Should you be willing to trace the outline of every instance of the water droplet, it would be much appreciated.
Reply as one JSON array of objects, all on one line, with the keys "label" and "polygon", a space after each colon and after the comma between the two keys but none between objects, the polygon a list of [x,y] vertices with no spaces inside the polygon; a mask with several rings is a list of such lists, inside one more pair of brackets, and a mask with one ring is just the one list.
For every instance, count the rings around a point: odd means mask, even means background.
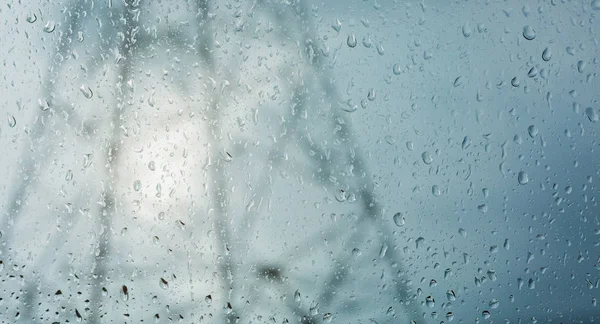
[{"label": "water droplet", "polygon": [[503,246],[505,250],[510,250],[510,243],[509,239],[505,239]]},{"label": "water droplet", "polygon": [[405,219],[404,215],[400,212],[398,212],[393,216],[393,220],[396,225],[396,226],[400,227],[404,225],[405,225]]},{"label": "water droplet", "polygon": [[323,319],[326,323],[330,323],[332,321],[333,317],[331,313],[326,313],[323,315]]},{"label": "water droplet", "polygon": [[342,28],[342,24],[340,20],[336,18],[336,22],[331,26],[336,32],[340,32],[341,28]]},{"label": "water droplet", "polygon": [[127,286],[123,285],[121,289],[121,297],[123,301],[127,302],[129,298],[129,294]]},{"label": "water droplet", "polygon": [[380,250],[379,256],[380,258],[384,258],[386,254],[388,247],[385,243],[384,246],[383,244]]},{"label": "water droplet", "polygon": [[531,138],[535,138],[538,134],[539,132],[538,128],[534,125],[529,125],[527,131]]},{"label": "water droplet", "polygon": [[301,295],[299,291],[300,290],[296,290],[294,294],[294,300],[296,303],[300,303],[301,301]]},{"label": "water droplet", "polygon": [[383,56],[385,52],[383,45],[379,44],[376,47],[377,51],[379,55]]},{"label": "water droplet", "polygon": [[600,0],[592,0],[591,4],[591,8],[594,10],[600,10]]},{"label": "water droplet", "polygon": [[519,184],[524,185],[528,183],[529,182],[529,178],[527,173],[523,171],[520,171],[518,174],[518,180]]},{"label": "water droplet", "polygon": [[374,89],[372,88],[371,88],[368,93],[367,95],[367,99],[371,101],[374,101],[376,98],[376,93]]},{"label": "water droplet", "polygon": [[393,66],[392,70],[395,75],[399,75],[401,72],[401,68],[399,63],[395,63]]},{"label": "water droplet", "polygon": [[7,115],[8,125],[10,128],[14,128],[16,125],[16,118],[12,115]]},{"label": "water droplet", "polygon": [[587,117],[590,121],[595,123],[599,121],[600,119],[600,115],[598,112],[598,110],[591,107],[589,107],[585,109],[585,113]]},{"label": "water droplet", "polygon": [[93,93],[91,89],[87,86],[85,85],[81,85],[80,90],[80,91],[84,96],[85,98],[90,99],[93,97]]},{"label": "water droplet", "polygon": [[433,157],[429,151],[424,151],[426,152],[423,152],[421,157],[422,157],[423,162],[427,165],[429,165],[434,161]]},{"label": "water droplet", "polygon": [[414,143],[411,141],[407,141],[406,144],[406,146],[409,151],[413,151],[414,149]]},{"label": "water droplet", "polygon": [[166,215],[165,212],[159,212],[158,217],[159,220],[164,220]]},{"label": "water droplet", "polygon": [[511,80],[511,85],[514,87],[519,87],[520,85],[520,79],[517,77],[513,77]]},{"label": "water droplet", "polygon": [[65,180],[67,181],[71,181],[73,178],[73,174],[72,170],[69,169],[66,174],[65,176]]},{"label": "water droplet", "polygon": [[160,280],[159,284],[161,288],[166,289],[168,288],[168,281],[163,278],[160,278]]},{"label": "water droplet", "polygon": [[435,196],[439,196],[441,195],[441,191],[439,187],[440,186],[434,185],[432,187],[432,194]]},{"label": "water droplet", "polygon": [[26,21],[29,23],[33,23],[37,21],[37,17],[35,13],[31,13],[31,14],[27,16]]},{"label": "water droplet", "polygon": [[52,33],[55,29],[56,26],[54,21],[50,20],[45,25],[43,29],[44,32],[48,33]]},{"label": "water droplet", "polygon": [[484,319],[488,319],[492,316],[491,315],[489,311],[486,310],[482,312],[482,316]]},{"label": "water droplet", "polygon": [[453,312],[447,312],[446,317],[449,322],[452,321],[453,321],[454,317],[454,316]]},{"label": "water droplet", "polygon": [[499,306],[499,301],[496,299],[492,299],[489,303],[489,307],[492,309],[497,309]]},{"label": "water droplet", "polygon": [[425,244],[425,239],[422,237],[418,237],[415,241],[415,245],[417,249],[423,246],[424,242]]},{"label": "water droplet", "polygon": [[467,149],[470,145],[471,143],[471,139],[467,136],[466,135],[463,139],[461,146],[463,150]]},{"label": "water droplet", "polygon": [[427,307],[432,308],[435,306],[435,302],[433,297],[431,296],[427,296],[426,299],[426,303]]},{"label": "water droplet", "polygon": [[545,48],[542,54],[542,59],[545,61],[549,61],[551,59],[552,55],[552,54],[551,50],[547,47],[548,48]]},{"label": "water droplet", "polygon": [[465,23],[462,27],[462,33],[465,38],[467,38],[471,35],[472,31],[469,24],[467,23]]},{"label": "water droplet", "polygon": [[460,86],[462,84],[463,78],[464,77],[461,76],[457,77],[454,81],[453,86],[456,87]]},{"label": "water droplet", "polygon": [[141,181],[139,180],[135,180],[133,183],[133,188],[136,192],[139,191],[140,191],[141,187]]},{"label": "water droplet", "polygon": [[538,71],[537,67],[533,66],[534,67],[531,67],[527,74],[529,76],[527,77],[533,78],[538,75]]},{"label": "water droplet", "polygon": [[477,207],[479,211],[483,213],[487,213],[488,209],[488,206],[485,204],[480,204],[482,205],[478,205],[478,207]]},{"label": "water droplet", "polygon": [[155,163],[154,161],[150,161],[148,164],[148,169],[152,171],[155,171],[156,167],[155,168]]},{"label": "water droplet", "polygon": [[384,138],[386,142],[390,145],[394,145],[396,142],[396,141],[392,136],[388,135],[387,134]]},{"label": "water droplet", "polygon": [[579,60],[577,64],[577,69],[579,73],[583,73],[585,69],[586,65],[585,61]]},{"label": "water droplet", "polygon": [[523,37],[528,40],[532,40],[535,39],[536,35],[536,33],[534,29],[530,25],[526,25],[523,29]]},{"label": "water droplet", "polygon": [[347,38],[347,43],[348,47],[352,48],[356,47],[357,43],[357,42],[356,38],[354,34],[349,34]]},{"label": "water droplet", "polygon": [[211,295],[207,295],[205,298],[205,302],[208,304],[211,304],[212,302],[212,297]]}]

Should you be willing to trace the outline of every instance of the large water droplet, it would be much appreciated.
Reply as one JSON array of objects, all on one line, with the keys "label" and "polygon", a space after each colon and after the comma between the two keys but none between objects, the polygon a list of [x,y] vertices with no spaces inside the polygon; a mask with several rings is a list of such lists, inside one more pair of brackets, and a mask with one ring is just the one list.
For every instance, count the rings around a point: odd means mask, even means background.
[{"label": "large water droplet", "polygon": [[85,85],[81,85],[80,90],[80,91],[84,96],[85,98],[89,99],[93,97],[93,93],[91,89],[87,86]]},{"label": "large water droplet", "polygon": [[126,302],[129,298],[129,294],[127,286],[123,285],[120,292],[122,300]]},{"label": "large water droplet", "polygon": [[550,49],[549,48],[545,48],[542,54],[542,59],[545,61],[549,61],[551,59],[552,55],[552,53]]},{"label": "large water droplet", "polygon": [[529,182],[529,178],[527,173],[523,171],[520,171],[518,174],[518,180],[519,184],[524,185],[528,183]]},{"label": "large water droplet", "polygon": [[484,319],[488,319],[492,316],[491,315],[489,311],[486,310],[482,312],[482,316]]},{"label": "large water droplet", "polygon": [[12,115],[7,115],[8,126],[11,128],[13,128],[15,127],[17,122],[16,123],[16,118]]},{"label": "large water droplet", "polygon": [[520,85],[520,79],[517,77],[513,77],[511,80],[511,85],[514,87],[519,87]]},{"label": "large water droplet", "polygon": [[526,25],[523,29],[523,37],[528,40],[532,40],[535,39],[536,35],[536,33],[534,29],[530,25]]},{"label": "large water droplet", "polygon": [[348,34],[347,43],[348,47],[352,48],[356,47],[357,43],[357,42],[356,38],[354,34],[350,34],[349,36]]},{"label": "large water droplet", "polygon": [[336,22],[331,26],[336,32],[340,32],[341,28],[342,28],[342,24],[340,20],[336,18]]},{"label": "large water droplet", "polygon": [[161,288],[166,289],[168,288],[168,281],[163,278],[160,278],[160,280],[159,284]]},{"label": "large water droplet", "polygon": [[48,33],[52,33],[55,29],[56,25],[54,21],[50,20],[45,25],[43,29],[44,32]]},{"label": "large water droplet", "polygon": [[590,121],[595,123],[599,121],[600,119],[600,115],[598,112],[598,110],[591,107],[589,107],[585,109],[585,113],[587,117]]},{"label": "large water droplet", "polygon": [[527,130],[528,130],[528,134],[533,138],[537,136],[539,132],[538,128],[534,125],[530,125]]},{"label": "large water droplet", "polygon": [[426,303],[427,307],[432,308],[435,306],[435,302],[433,297],[431,296],[427,296],[426,299]]},{"label": "large water droplet", "polygon": [[393,220],[396,226],[400,227],[404,225],[405,223],[405,219],[404,215],[400,212],[398,212],[393,216]]},{"label": "large water droplet", "polygon": [[421,157],[422,157],[423,162],[427,165],[430,165],[433,161],[434,160],[433,157],[429,151],[424,151],[426,152],[423,152]]},{"label": "large water droplet", "polygon": [[27,16],[26,21],[29,23],[33,23],[37,21],[37,17],[35,13],[31,13],[31,14]]}]

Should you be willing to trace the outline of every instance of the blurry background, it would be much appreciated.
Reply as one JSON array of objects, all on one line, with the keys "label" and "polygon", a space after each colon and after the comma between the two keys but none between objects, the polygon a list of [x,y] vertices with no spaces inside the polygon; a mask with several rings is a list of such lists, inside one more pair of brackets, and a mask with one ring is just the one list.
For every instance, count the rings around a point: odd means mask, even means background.
[{"label": "blurry background", "polygon": [[600,293],[600,219],[597,198],[600,173],[598,68],[600,24],[600,1],[403,1],[134,0],[8,1],[0,7],[2,59],[0,141],[4,152],[0,164],[0,323],[124,323],[180,321],[186,323],[597,323]]}]

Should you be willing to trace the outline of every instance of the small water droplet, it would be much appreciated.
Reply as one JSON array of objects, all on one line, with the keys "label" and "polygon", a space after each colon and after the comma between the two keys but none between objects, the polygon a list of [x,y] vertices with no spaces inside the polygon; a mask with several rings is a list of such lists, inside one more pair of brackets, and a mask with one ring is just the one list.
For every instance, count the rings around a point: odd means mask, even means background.
[{"label": "small water droplet", "polygon": [[66,174],[65,176],[65,180],[67,181],[71,181],[73,178],[73,174],[72,170],[69,169]]},{"label": "small water droplet", "polygon": [[518,174],[518,180],[519,184],[524,185],[528,183],[529,182],[529,178],[527,173],[523,171],[520,171]]},{"label": "small water droplet", "polygon": [[407,141],[406,144],[406,146],[409,151],[413,151],[414,149],[414,143],[411,141]]},{"label": "small water droplet", "polygon": [[535,39],[536,35],[536,33],[532,26],[528,25],[525,25],[523,29],[523,37],[528,40],[532,40]]},{"label": "small water droplet", "polygon": [[139,191],[140,191],[141,187],[141,181],[139,180],[135,180],[133,183],[133,188],[136,192]]},{"label": "small water droplet", "polygon": [[397,75],[401,74],[401,68],[399,63],[395,63],[393,66],[392,70],[395,75]]},{"label": "small water droplet", "polygon": [[357,42],[356,38],[354,34],[349,34],[347,38],[347,43],[348,47],[352,48],[356,47],[357,43]]},{"label": "small water droplet", "polygon": [[10,128],[14,128],[15,127],[17,122],[16,123],[16,118],[12,115],[7,115],[8,125]]},{"label": "small water droplet", "polygon": [[81,85],[80,90],[80,91],[84,96],[85,98],[90,99],[93,97],[93,93],[91,89],[87,86],[85,85]]},{"label": "small water droplet", "polygon": [[432,194],[435,196],[439,196],[441,195],[441,191],[439,187],[440,186],[434,185],[432,187]]},{"label": "small water droplet", "polygon": [[296,290],[294,294],[294,300],[296,303],[300,303],[301,301],[301,295],[299,291],[300,290]]},{"label": "small water droplet", "polygon": [[44,32],[48,33],[52,33],[55,29],[56,25],[54,21],[50,20],[45,25],[43,29]]},{"label": "small water droplet", "polygon": [[323,316],[323,318],[324,322],[328,323],[332,322],[333,316],[331,313],[325,313]]},{"label": "small water droplet", "polygon": [[393,220],[396,226],[400,227],[404,225],[405,223],[405,219],[404,215],[400,212],[398,212],[393,216]]},{"label": "small water droplet", "polygon": [[531,138],[535,138],[538,134],[539,132],[538,128],[534,125],[529,125],[527,131]]},{"label": "small water droplet", "polygon": [[446,317],[449,322],[453,321],[454,317],[454,316],[453,312],[447,312]]},{"label": "small water droplet", "polygon": [[589,107],[585,109],[585,113],[587,117],[591,122],[595,123],[599,121],[600,119],[600,114],[598,113],[598,109],[595,109],[591,107]]},{"label": "small water droplet", "polygon": [[26,21],[29,23],[33,23],[37,21],[37,17],[35,13],[31,13],[31,14],[27,16]]},{"label": "small water droplet", "polygon": [[376,46],[377,50],[377,51],[379,55],[383,56],[385,52],[384,47],[380,44],[379,44]]},{"label": "small water droplet", "polygon": [[150,161],[148,164],[148,169],[152,171],[155,171],[156,167],[155,168],[155,163],[154,161]]},{"label": "small water droplet", "polygon": [[430,165],[434,161],[433,157],[429,151],[424,151],[426,152],[423,152],[421,157],[422,157],[423,162],[427,165]]},{"label": "small water droplet", "polygon": [[551,50],[547,47],[548,48],[545,48],[542,54],[542,59],[545,61],[549,61],[551,59],[552,55],[552,54]]}]

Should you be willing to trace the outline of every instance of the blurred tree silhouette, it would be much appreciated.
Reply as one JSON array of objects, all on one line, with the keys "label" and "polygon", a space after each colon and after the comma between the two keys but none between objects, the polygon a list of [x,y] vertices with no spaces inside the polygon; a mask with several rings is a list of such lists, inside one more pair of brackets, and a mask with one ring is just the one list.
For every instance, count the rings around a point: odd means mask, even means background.
[{"label": "blurred tree silhouette", "polygon": [[[0,260],[7,265],[2,294],[8,297],[4,321],[30,323],[73,320],[95,323],[160,319],[233,323],[238,322],[318,323],[334,320],[384,323],[423,318],[388,222],[382,218],[371,174],[354,137],[348,111],[344,110],[328,66],[331,53],[319,35],[312,19],[319,16],[302,1],[244,1],[226,2],[203,0],[175,3],[131,1],[100,3],[76,0],[60,13],[64,18],[54,32],[57,45],[44,81],[39,115],[35,117],[2,220]],[[5,278],[21,278],[11,283]]]}]

